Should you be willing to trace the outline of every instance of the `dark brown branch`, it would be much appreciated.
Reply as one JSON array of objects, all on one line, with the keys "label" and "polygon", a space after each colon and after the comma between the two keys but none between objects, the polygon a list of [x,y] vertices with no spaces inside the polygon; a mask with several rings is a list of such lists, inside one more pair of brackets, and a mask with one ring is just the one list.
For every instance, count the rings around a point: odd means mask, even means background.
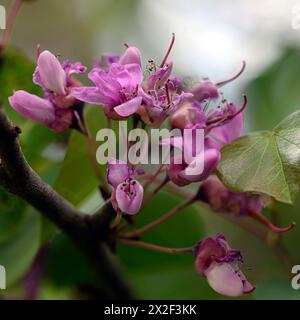
[{"label": "dark brown branch", "polygon": [[35,173],[26,161],[24,157],[17,139],[20,129],[12,125],[7,118],[4,109],[0,107],[0,144],[1,176],[3,185],[9,191],[21,197],[44,214],[48,218],[65,232],[69,234],[77,231],[78,227],[83,226],[85,220],[83,215],[75,208],[58,194]]},{"label": "dark brown branch", "polygon": [[126,283],[121,276],[116,264],[113,260],[112,256],[108,249],[107,241],[108,237],[109,223],[113,210],[109,203],[104,206],[94,217],[81,212],[62,197],[38,176],[30,166],[24,157],[18,141],[18,136],[20,133],[20,129],[11,125],[2,106],[0,108],[0,183],[6,190],[17,195],[25,200],[39,211],[71,238],[87,257],[95,270],[99,280],[98,286],[102,293],[101,298],[106,299],[106,298],[129,299],[133,297],[131,291]]}]

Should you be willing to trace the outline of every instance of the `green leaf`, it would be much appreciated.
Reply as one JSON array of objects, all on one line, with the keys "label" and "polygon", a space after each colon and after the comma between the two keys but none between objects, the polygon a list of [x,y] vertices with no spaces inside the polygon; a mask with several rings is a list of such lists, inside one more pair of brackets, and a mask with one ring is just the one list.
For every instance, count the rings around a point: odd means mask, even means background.
[{"label": "green leaf", "polygon": [[253,294],[254,298],[258,300],[300,300],[300,294],[299,290],[292,289],[291,280],[287,277],[273,277],[271,278],[265,279],[259,283],[256,289]]},{"label": "green leaf", "polygon": [[300,185],[300,111],[296,111],[284,120],[271,131],[262,131],[247,135],[222,148],[222,159],[218,169],[219,176],[226,186],[236,191],[246,191],[259,192],[267,194],[282,202],[288,203],[292,203],[299,191]]},{"label": "green leaf", "polygon": [[26,204],[21,199],[16,196],[9,193],[1,189],[0,190],[0,243],[4,242],[9,238],[13,236],[17,231],[24,218],[24,212],[26,208]]},{"label": "green leaf", "polygon": [[32,210],[33,209],[28,209],[25,215],[22,223],[15,234],[7,240],[0,243],[0,264],[6,268],[7,284],[9,286],[22,277],[27,270],[30,266],[39,248],[41,227],[39,214]]},{"label": "green leaf", "polygon": [[259,130],[271,130],[279,121],[299,108],[300,94],[299,86],[300,76],[300,67],[299,63],[300,59],[300,53],[298,48],[287,48],[275,63],[271,65],[249,84],[245,90],[249,99],[246,112],[247,114],[247,127],[254,131]]},{"label": "green leaf", "polygon": [[95,274],[86,259],[74,244],[70,240],[68,237],[61,233],[58,233],[54,238],[51,244],[50,250],[47,259],[47,275],[52,281],[55,286],[60,287],[65,287],[78,285],[83,284],[89,284],[91,285],[95,283]]},{"label": "green leaf", "polygon": [[[82,134],[74,130],[70,137],[66,154],[60,173],[55,183],[54,188],[63,196],[75,205],[77,205],[84,200],[99,186],[99,182],[95,174],[95,172],[90,160],[89,151],[86,139],[83,134]],[[94,139],[98,130],[104,127],[104,118],[100,107],[90,106],[85,106],[85,119]],[[96,153],[92,156],[96,157]]]},{"label": "green leaf", "polygon": [[[194,269],[194,258],[192,254],[170,254],[124,245],[119,245],[118,250],[122,263],[127,271],[130,279],[141,298],[164,299],[194,299],[208,297],[218,297],[208,286],[205,279],[196,273]],[[180,212],[168,221],[147,233],[143,237],[143,241],[167,247],[185,247],[192,246],[204,237],[201,215],[199,208],[191,206]],[[184,200],[165,192],[160,192],[147,207],[142,210],[136,217],[138,226],[144,225],[161,216]]]},{"label": "green leaf", "polygon": [[59,193],[68,200],[75,205],[77,205],[82,201],[98,186],[98,182],[89,159],[87,148],[87,143],[83,135],[75,131],[71,134],[66,155],[59,175],[55,183],[54,187],[58,193]]}]

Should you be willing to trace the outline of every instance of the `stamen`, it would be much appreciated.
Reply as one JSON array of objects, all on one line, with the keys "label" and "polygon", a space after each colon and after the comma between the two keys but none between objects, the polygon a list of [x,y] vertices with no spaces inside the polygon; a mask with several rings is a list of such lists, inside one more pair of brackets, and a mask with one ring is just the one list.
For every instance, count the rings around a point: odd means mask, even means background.
[{"label": "stamen", "polygon": [[288,227],[284,228],[281,228],[274,225],[265,217],[261,214],[257,212],[253,211],[251,213],[250,211],[250,216],[261,223],[266,226],[274,232],[277,233],[282,233],[290,231],[295,225],[295,222],[291,223]]},{"label": "stamen", "polygon": [[172,37],[170,45],[168,50],[160,66],[161,69],[165,64],[171,51],[175,41],[175,33],[172,33]]},{"label": "stamen", "polygon": [[221,87],[233,81],[239,77],[243,72],[244,71],[246,66],[246,62],[244,61],[242,61],[242,66],[240,70],[237,74],[230,78],[226,80],[216,83],[217,86],[220,87]]},{"label": "stamen", "polygon": [[244,101],[243,105],[242,106],[237,112],[232,115],[228,116],[227,120],[228,118],[229,120],[234,118],[239,114],[246,108],[248,101],[247,97],[245,96],[247,95],[243,95]]},{"label": "stamen", "polygon": [[168,84],[165,84],[165,89],[167,98],[168,106],[172,105],[171,104],[171,100],[169,91]]}]

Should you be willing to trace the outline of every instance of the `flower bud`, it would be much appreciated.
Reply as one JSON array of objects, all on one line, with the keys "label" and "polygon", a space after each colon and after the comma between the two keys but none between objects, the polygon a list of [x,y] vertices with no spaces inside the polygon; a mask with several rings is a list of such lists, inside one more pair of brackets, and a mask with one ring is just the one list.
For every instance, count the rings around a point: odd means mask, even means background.
[{"label": "flower bud", "polygon": [[218,87],[216,84],[209,80],[205,80],[201,82],[195,85],[194,85],[190,91],[194,96],[197,101],[202,102],[203,100],[216,99],[219,97],[219,92]]},{"label": "flower bud", "polygon": [[60,95],[65,95],[66,78],[66,74],[60,63],[56,57],[49,51],[45,50],[39,56],[37,63],[37,69],[39,73],[40,79],[44,87],[53,92]]},{"label": "flower bud", "polygon": [[35,95],[27,93],[26,91],[21,90],[14,92],[14,94],[8,98],[10,104],[16,111],[20,113],[25,117],[37,122],[41,123],[47,126],[51,126],[55,119],[55,113],[53,105],[47,99],[43,99]]},{"label": "flower bud", "polygon": [[188,125],[196,125],[196,124],[200,125],[200,127],[204,128],[205,126],[206,121],[206,117],[204,113],[200,108],[193,103],[187,103],[177,110],[172,116],[170,122],[172,130],[173,129],[177,128],[183,131]]},{"label": "flower bud", "polygon": [[141,66],[141,55],[139,49],[135,47],[128,47],[124,53],[120,58],[118,62],[119,63],[123,65],[130,64],[137,64]]}]

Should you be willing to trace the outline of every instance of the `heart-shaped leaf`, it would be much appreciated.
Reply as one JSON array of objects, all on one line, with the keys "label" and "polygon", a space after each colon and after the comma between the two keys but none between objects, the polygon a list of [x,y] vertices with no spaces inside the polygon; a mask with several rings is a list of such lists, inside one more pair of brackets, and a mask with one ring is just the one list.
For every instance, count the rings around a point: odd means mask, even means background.
[{"label": "heart-shaped leaf", "polygon": [[285,119],[271,131],[262,131],[247,135],[222,148],[222,160],[218,168],[218,173],[220,178],[227,187],[236,191],[248,191],[265,193],[275,198],[276,200],[287,203],[292,203],[300,188],[300,111],[296,111]]}]

